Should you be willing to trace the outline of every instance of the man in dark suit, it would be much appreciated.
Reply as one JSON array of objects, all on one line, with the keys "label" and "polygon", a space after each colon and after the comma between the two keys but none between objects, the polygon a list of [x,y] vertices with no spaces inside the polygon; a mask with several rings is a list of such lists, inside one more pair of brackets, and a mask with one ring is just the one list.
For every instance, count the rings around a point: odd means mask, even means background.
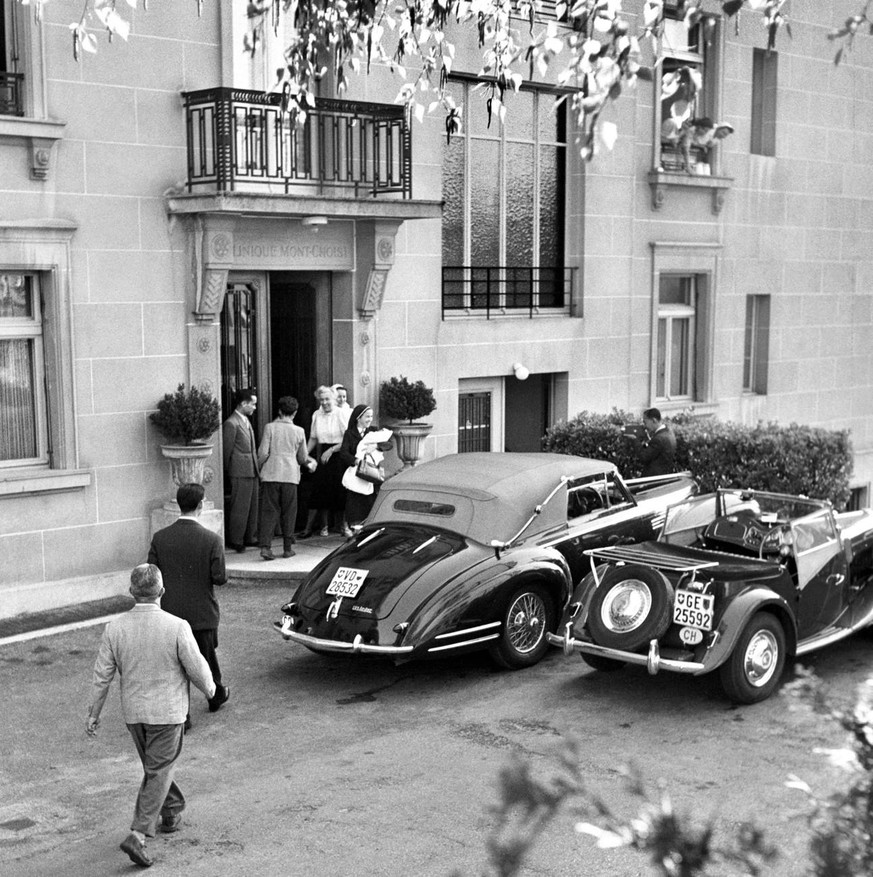
[{"label": "man in dark suit", "polygon": [[643,412],[643,422],[648,434],[648,440],[643,442],[639,450],[639,455],[643,465],[642,476],[647,477],[669,474],[675,471],[676,439],[671,429],[661,421],[661,412],[656,408],[650,408]]},{"label": "man in dark suit", "polygon": [[257,450],[253,429],[249,419],[256,407],[257,397],[251,390],[245,389],[237,392],[235,410],[223,425],[222,433],[224,471],[230,482],[230,497],[225,509],[225,527],[227,544],[239,553],[245,552],[245,545],[257,545],[257,516],[259,504],[259,492]]},{"label": "man in dark suit", "polygon": [[145,847],[146,837],[154,837],[161,819],[160,830],[171,833],[178,830],[186,799],[175,781],[175,768],[183,745],[183,718],[189,708],[189,681],[211,698],[215,691],[207,663],[199,653],[189,624],[161,610],[161,597],[164,593],[161,572],[153,564],[141,564],[131,574],[130,592],[137,603],[132,609],[106,626],[94,667],[91,698],[86,727],[88,736],[95,736],[112,679],[119,674],[122,713],[142,763],[143,775],[129,835],[120,847],[136,865],[147,867],[154,864]]},{"label": "man in dark suit", "polygon": [[[182,516],[171,525],[155,533],[148,553],[148,562],[158,567],[162,573],[165,592],[162,602],[163,610],[188,622],[201,653],[209,665],[216,688],[215,696],[209,699],[209,711],[217,711],[229,698],[229,688],[222,684],[222,676],[216,653],[218,643],[219,607],[214,590],[214,585],[223,585],[227,580],[223,547],[220,537],[197,520],[202,509],[205,492],[202,485],[191,483],[179,486],[176,497]],[[190,714],[185,721],[186,730],[191,727]]]}]

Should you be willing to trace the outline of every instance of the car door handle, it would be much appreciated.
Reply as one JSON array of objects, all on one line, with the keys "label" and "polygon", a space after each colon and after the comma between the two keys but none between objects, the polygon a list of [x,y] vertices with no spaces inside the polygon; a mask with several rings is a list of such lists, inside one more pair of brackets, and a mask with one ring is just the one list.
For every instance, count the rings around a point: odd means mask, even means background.
[{"label": "car door handle", "polygon": [[836,587],[842,585],[845,580],[845,575],[841,574],[831,574],[827,579],[827,583],[829,586]]}]

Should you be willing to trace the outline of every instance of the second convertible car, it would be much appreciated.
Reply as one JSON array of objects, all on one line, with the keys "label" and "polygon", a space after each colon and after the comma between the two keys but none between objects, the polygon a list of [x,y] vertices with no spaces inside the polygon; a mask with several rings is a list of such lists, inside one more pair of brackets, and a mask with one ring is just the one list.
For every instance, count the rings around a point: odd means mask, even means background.
[{"label": "second convertible car", "polygon": [[667,506],[693,494],[697,487],[686,474],[624,482],[611,463],[577,457],[543,453],[470,453],[444,457],[401,472],[386,482],[364,527],[319,564],[300,585],[275,626],[284,637],[317,652],[382,655],[398,661],[443,656],[487,648],[498,663],[512,669],[539,662],[547,648],[546,632],[553,631],[574,585],[588,569],[586,549],[650,539],[659,531]]}]

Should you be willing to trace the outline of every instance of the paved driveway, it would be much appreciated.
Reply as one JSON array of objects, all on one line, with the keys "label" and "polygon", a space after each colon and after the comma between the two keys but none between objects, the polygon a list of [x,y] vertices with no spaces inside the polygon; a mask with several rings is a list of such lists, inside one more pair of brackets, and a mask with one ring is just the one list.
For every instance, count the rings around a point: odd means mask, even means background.
[{"label": "paved driveway", "polygon": [[[753,818],[783,842],[785,857],[770,874],[796,877],[806,844],[802,795],[783,786],[787,773],[799,774],[825,793],[841,781],[837,771],[811,752],[815,745],[840,746],[843,734],[822,719],[788,711],[782,697],[754,707],[732,708],[713,681],[664,675],[652,679],[640,668],[600,675],[555,651],[538,667],[514,673],[495,671],[485,657],[396,666],[378,661],[318,656],[282,641],[270,625],[288,591],[272,583],[223,590],[220,656],[232,699],[218,714],[209,714],[199,694],[192,711],[195,726],[186,741],[178,778],[189,799],[183,830],[171,837],[160,836],[148,847],[158,860],[151,874],[222,875],[420,875],[479,874],[484,866],[498,772],[515,753],[531,761],[538,771],[549,771],[555,749],[570,735],[582,741],[582,767],[589,784],[613,804],[626,800],[619,767],[635,759],[650,778],[666,777],[678,807],[701,817],[715,813],[721,830]],[[117,847],[127,831],[141,770],[120,714],[117,687],[111,692],[96,741],[83,734],[90,670],[102,630],[98,627],[0,647],[3,758],[0,762],[0,872],[13,875],[126,874],[133,868]],[[590,840],[573,835],[573,814],[565,812],[546,831],[525,874],[553,877],[627,877],[650,874],[645,862],[627,851],[598,851]],[[869,637],[861,637],[819,656],[818,665],[837,697],[847,701],[868,667]]]}]

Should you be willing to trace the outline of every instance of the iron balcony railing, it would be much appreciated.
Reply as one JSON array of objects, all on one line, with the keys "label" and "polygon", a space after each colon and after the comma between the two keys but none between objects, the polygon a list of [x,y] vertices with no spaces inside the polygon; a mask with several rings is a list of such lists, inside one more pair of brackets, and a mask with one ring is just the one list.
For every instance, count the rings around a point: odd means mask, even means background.
[{"label": "iron balcony railing", "polygon": [[23,101],[23,93],[24,75],[19,73],[0,72],[0,115],[9,115],[24,116]]},{"label": "iron balcony railing", "polygon": [[227,88],[214,89],[183,93],[186,110],[188,169],[188,190],[209,185],[220,191],[248,188],[252,184],[270,184],[288,193],[292,187],[313,187],[318,195],[335,188],[367,194],[400,193],[405,198],[411,198],[412,180],[411,134],[406,109],[399,106],[319,98],[301,126],[288,111],[282,111],[282,95]]},{"label": "iron balcony railing", "polygon": [[525,312],[531,317],[540,312],[569,311],[572,298],[574,269],[563,267],[492,267],[444,266],[442,272],[442,304],[443,316],[465,312],[482,313],[488,318],[498,315]]}]

